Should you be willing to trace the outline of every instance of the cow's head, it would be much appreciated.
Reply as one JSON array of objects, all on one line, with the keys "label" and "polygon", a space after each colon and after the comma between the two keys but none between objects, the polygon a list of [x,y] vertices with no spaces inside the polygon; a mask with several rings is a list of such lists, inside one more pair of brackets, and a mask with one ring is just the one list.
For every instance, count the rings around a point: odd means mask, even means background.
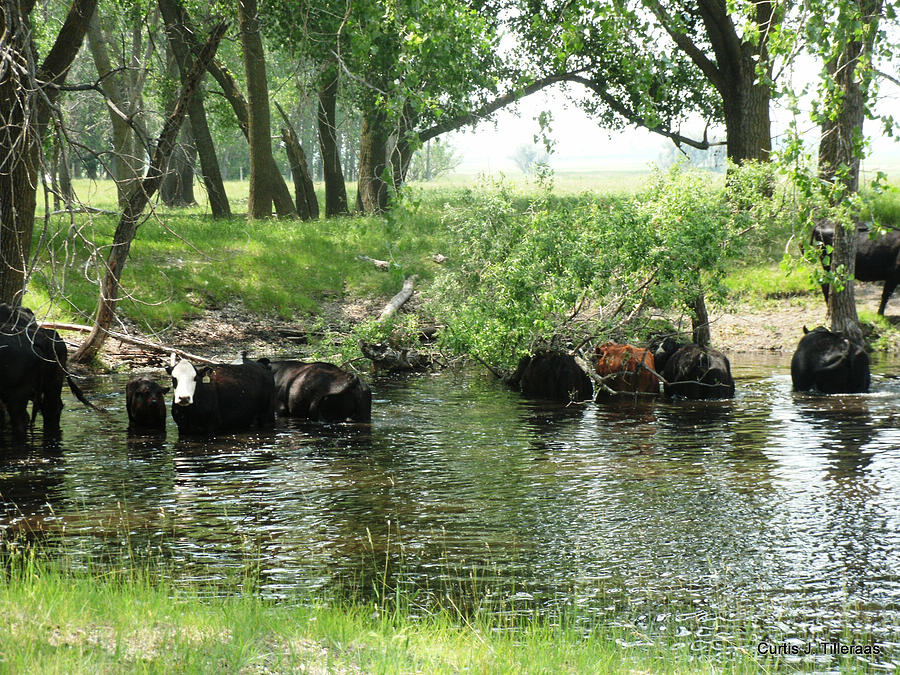
[{"label": "cow's head", "polygon": [[212,369],[207,366],[198,370],[186,359],[177,360],[176,353],[172,352],[170,360],[170,365],[166,367],[166,372],[171,375],[174,389],[173,398],[176,405],[185,406],[193,404],[197,384],[201,382],[209,383],[209,375]]}]

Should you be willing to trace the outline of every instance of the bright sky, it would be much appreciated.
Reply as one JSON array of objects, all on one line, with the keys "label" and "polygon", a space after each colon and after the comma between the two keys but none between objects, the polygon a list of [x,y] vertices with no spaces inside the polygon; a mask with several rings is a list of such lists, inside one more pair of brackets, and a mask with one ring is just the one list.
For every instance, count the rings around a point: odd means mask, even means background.
[{"label": "bright sky", "polygon": [[[645,169],[656,161],[671,146],[671,141],[643,129],[606,130],[601,128],[576,106],[567,102],[567,93],[553,86],[520,101],[517,112],[509,109],[498,112],[495,122],[486,122],[464,132],[454,134],[448,138],[463,160],[457,172],[470,174],[482,171],[515,174],[520,172],[510,157],[521,144],[531,144],[540,128],[536,119],[540,111],[549,110],[553,113],[552,136],[557,142],[549,163],[556,171],[633,171]],[[877,132],[872,144],[872,154],[864,164],[864,171],[887,170],[895,178],[900,172],[900,143],[881,137],[879,124],[867,120],[867,133]],[[896,108],[900,93],[885,85],[882,105]],[[810,122],[812,140],[816,142],[817,132]],[[778,111],[773,109],[773,116],[778,120]]]}]

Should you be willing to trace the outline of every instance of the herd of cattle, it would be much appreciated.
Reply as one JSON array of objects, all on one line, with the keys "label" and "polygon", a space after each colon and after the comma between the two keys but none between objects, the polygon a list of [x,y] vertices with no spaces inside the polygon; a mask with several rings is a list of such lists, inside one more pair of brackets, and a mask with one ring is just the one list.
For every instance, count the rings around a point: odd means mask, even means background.
[{"label": "herd of cattle", "polygon": [[[325,362],[250,360],[244,352],[234,363],[198,366],[173,354],[165,370],[171,378],[171,388],[142,377],[126,385],[126,406],[131,432],[164,431],[167,418],[166,395],[172,390],[171,414],[180,434],[213,435],[218,432],[274,427],[276,415],[323,421],[370,422],[372,396],[368,385],[357,376]],[[67,372],[67,347],[56,331],[41,327],[29,309],[0,304],[0,423],[8,416],[14,439],[24,439],[29,425],[28,402],[32,402],[31,425],[40,412],[46,439],[59,436],[62,407],[61,389],[65,381],[79,400],[93,408]],[[679,343],[669,336],[651,342],[650,349],[611,343],[596,346],[592,367],[597,385],[596,400],[615,395],[660,394],[689,399],[722,399],[734,397],[735,386],[728,357],[711,347]],[[794,389],[828,394],[867,392],[870,383],[869,360],[863,347],[844,336],[821,327],[809,332],[805,332],[792,358],[791,371]],[[541,351],[522,359],[507,383],[529,397],[567,402],[588,400],[595,396],[592,379],[570,354]]]},{"label": "herd of cattle", "polygon": [[[213,435],[219,431],[274,427],[276,414],[325,421],[369,421],[371,417],[371,390],[359,377],[330,364],[289,361],[250,360],[243,353],[236,363],[197,367],[185,359],[178,360],[173,352],[166,372],[171,376],[172,388],[164,387],[145,377],[126,384],[126,405],[130,429],[134,431],[164,430],[166,423],[166,393],[173,391],[172,416],[180,433]],[[14,440],[26,438],[28,426],[41,413],[45,438],[59,437],[63,383],[67,382],[74,395],[86,405],[93,407],[67,372],[67,348],[57,331],[41,327],[29,309],[0,303],[0,425],[8,416]],[[33,404],[30,421],[27,409],[29,402]]]},{"label": "herd of cattle", "polygon": [[[732,398],[736,391],[728,357],[712,347],[680,343],[669,336],[652,342],[650,349],[625,344],[603,343],[595,348],[593,367],[597,382],[596,400],[623,394],[660,394],[660,387],[666,396],[697,400]],[[867,392],[870,384],[869,359],[862,345],[823,327],[808,332],[804,326],[804,334],[792,358],[791,373],[794,391],[815,391],[826,394]],[[508,382],[527,396],[562,401],[584,401],[594,396],[591,379],[571,355],[553,352],[539,352],[522,359]]]}]

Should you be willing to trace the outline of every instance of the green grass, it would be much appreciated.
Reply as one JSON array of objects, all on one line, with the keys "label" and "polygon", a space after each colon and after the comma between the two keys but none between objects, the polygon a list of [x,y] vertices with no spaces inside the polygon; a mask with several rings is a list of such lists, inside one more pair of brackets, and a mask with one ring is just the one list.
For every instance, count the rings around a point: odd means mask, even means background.
[{"label": "green grass", "polygon": [[[404,212],[402,223],[395,218],[344,217],[308,222],[275,219],[249,222],[240,213],[228,221],[217,221],[202,213],[204,205],[182,210],[157,209],[139,229],[122,278],[125,297],[120,304],[120,312],[148,328],[158,330],[208,309],[239,299],[251,312],[276,315],[283,319],[317,310],[323,300],[344,296],[383,296],[395,293],[410,273],[430,280],[437,267],[431,257],[442,250],[441,203],[431,202],[437,206]],[[77,216],[75,232],[67,215],[51,219],[43,262],[34,277],[24,303],[41,314],[47,313],[51,296],[55,300],[50,316],[84,321],[94,313],[97,301],[97,285],[117,222],[116,215]],[[79,194],[89,195],[96,207],[115,209],[115,195],[109,182],[87,183],[75,185]],[[228,183],[234,209],[240,209],[243,183]],[[357,257],[362,256],[391,261],[391,270],[384,271]]]},{"label": "green grass", "polygon": [[[158,331],[200,314],[203,310],[239,302],[251,313],[272,315],[284,320],[307,318],[314,322],[325,301],[364,297],[385,299],[397,291],[407,275],[418,274],[424,290],[440,268],[431,258],[437,252],[452,257],[445,220],[478,180],[470,176],[452,175],[429,184],[411,184],[405,207],[383,217],[346,217],[309,222],[276,220],[246,222],[247,181],[230,181],[226,184],[235,216],[226,222],[211,220],[201,185],[195,187],[198,205],[187,209],[157,208],[138,232],[123,277],[124,297],[119,306],[120,314],[145,330]],[[42,316],[89,324],[97,304],[98,284],[117,220],[116,215],[54,215],[43,238],[43,217],[39,218],[35,241],[44,241],[25,303]],[[754,303],[790,296],[813,295],[816,291],[809,269],[800,265],[789,275],[776,266],[790,232],[762,243],[751,257],[755,262],[733,270],[726,284],[740,299]],[[622,195],[634,192],[647,183],[648,172],[559,173],[553,176],[555,198],[562,208],[586,191]],[[74,188],[81,199],[94,207],[116,212],[116,195],[112,181],[77,180]],[[872,209],[881,223],[900,225],[900,193],[894,189],[874,196]],[[542,188],[522,175],[503,179],[513,190],[515,207],[525,209]],[[359,255],[392,262],[390,271],[380,270]],[[348,196],[353,204],[355,186],[348,184]],[[323,204],[322,184],[317,186]]]},{"label": "green grass", "polygon": [[[198,587],[183,587],[142,572],[76,571],[26,555],[6,561],[11,570],[0,579],[0,672],[81,673],[130,672],[165,673],[241,672],[494,673],[718,672],[724,667],[731,672],[758,672],[760,666],[750,646],[733,648],[726,664],[712,647],[691,646],[685,639],[672,636],[651,640],[640,630],[565,620],[511,619],[489,614],[466,618],[452,608],[424,613],[361,602],[327,601],[296,597],[274,602],[238,589],[212,597]],[[779,660],[765,660],[765,667],[778,667]]]},{"label": "green grass", "polygon": [[752,302],[759,302],[794,297],[814,296],[821,292],[815,281],[814,272],[808,265],[802,263],[791,269],[787,269],[776,263],[763,263],[737,268],[727,276],[725,282],[730,293],[742,300]]}]

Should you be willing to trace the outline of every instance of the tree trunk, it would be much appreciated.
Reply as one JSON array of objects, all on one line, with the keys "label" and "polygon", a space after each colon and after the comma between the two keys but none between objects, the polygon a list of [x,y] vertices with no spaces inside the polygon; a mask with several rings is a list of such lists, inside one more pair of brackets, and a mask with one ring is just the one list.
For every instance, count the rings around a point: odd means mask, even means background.
[{"label": "tree trunk", "polygon": [[320,148],[325,186],[325,208],[326,218],[349,213],[345,181],[340,161],[336,125],[336,102],[338,82],[336,68],[324,71],[321,77],[323,81],[319,88],[317,118]]},{"label": "tree trunk", "polygon": [[119,206],[123,209],[127,202],[127,197],[132,187],[139,178],[140,162],[134,155],[134,131],[130,123],[135,123],[133,102],[129,100],[128,87],[123,74],[115,72],[110,59],[108,46],[109,40],[102,26],[99,13],[95,13],[88,27],[88,43],[107,104],[112,129],[113,153],[109,170],[116,184]]},{"label": "tree trunk", "polygon": [[410,133],[416,123],[416,119],[410,105],[406,107],[399,121],[395,143],[392,148],[390,157],[392,176],[392,183],[394,191],[400,190],[405,181],[413,153],[413,146],[411,142]]},{"label": "tree trunk", "polygon": [[51,163],[49,172],[50,190],[53,196],[53,209],[57,211],[61,209],[61,205],[59,179],[60,163],[60,147],[58,139],[54,139],[51,148]]},{"label": "tree trunk", "polygon": [[59,152],[59,161],[57,174],[59,191],[66,208],[71,208],[75,198],[69,166],[70,158],[63,138],[57,138],[57,145]]},{"label": "tree trunk", "polygon": [[769,161],[771,152],[770,94],[766,84],[754,84],[756,76],[752,60],[743,64],[742,73],[739,79],[730,81],[728,88],[722,92],[726,129],[727,157],[736,163],[740,163],[746,160]]},{"label": "tree trunk", "polygon": [[[207,194],[213,219],[231,218],[230,205],[226,194],[214,143],[207,119],[202,86],[189,103],[188,114],[198,156],[204,184]],[[192,59],[186,25],[186,14],[180,4],[174,0],[158,0],[159,7],[165,22],[167,37],[174,56],[182,83],[191,66]]]},{"label": "tree trunk", "polygon": [[360,142],[359,163],[359,172],[356,209],[360,212],[369,215],[383,213],[387,208],[388,191],[383,175],[387,165],[386,161],[388,133],[385,127],[385,115],[377,111],[368,111],[363,116]]},{"label": "tree trunk", "polygon": [[190,120],[186,118],[182,124],[180,137],[181,141],[174,149],[170,157],[167,169],[164,173],[160,185],[160,199],[165,206],[180,208],[196,204],[193,187],[194,169],[196,154],[194,139],[191,133]]},{"label": "tree trunk", "polygon": [[691,304],[692,318],[692,339],[694,343],[705,347],[711,345],[711,334],[708,314],[705,302],[705,296],[701,291],[693,300]]},{"label": "tree trunk", "polygon": [[394,186],[394,190],[399,190],[405,182],[413,154],[412,146],[407,137],[401,136],[392,154],[392,167]]},{"label": "tree trunk", "polygon": [[213,57],[226,28],[226,23],[222,21],[213,31],[187,76],[173,111],[167,118],[160,133],[147,172],[129,196],[115,232],[112,246],[107,261],[105,278],[102,282],[99,303],[93,329],[86,340],[73,356],[73,362],[86,362],[94,358],[104,343],[113,321],[118,300],[121,276],[131,245],[141,221],[143,210],[160,185],[164,167],[173,150],[179,129],[185,116],[188,102],[195,93],[209,62]]},{"label": "tree trunk", "polygon": [[282,136],[289,159],[295,188],[296,209],[300,218],[304,220],[314,220],[319,218],[319,208],[314,186],[309,170],[306,156],[295,130],[281,107],[276,103],[284,121],[285,125],[282,129]]},{"label": "tree trunk", "polygon": [[33,233],[41,143],[50,119],[50,107],[58,100],[59,86],[64,83],[70,66],[80,47],[98,0],[73,0],[65,21],[43,63],[38,69],[33,59],[36,53],[30,21],[21,4],[12,0],[1,0],[0,5],[0,33],[3,37],[5,65],[0,71],[0,301],[20,305],[23,294]]},{"label": "tree trunk", "polygon": [[[248,219],[267,218],[271,216],[274,199],[274,186],[279,180],[283,182],[272,155],[269,98],[265,61],[259,23],[257,0],[238,0],[238,15],[248,96],[248,116],[250,155],[250,179],[248,209]],[[285,212],[279,209],[279,216],[296,216],[296,209],[289,197],[289,209]]]},{"label": "tree trunk", "polygon": [[[871,52],[882,4],[880,0],[859,0],[858,7],[861,21],[870,28],[867,40],[849,39],[832,61],[826,63],[826,68],[835,86],[833,98],[825,104],[837,112],[835,116],[827,115],[821,126],[818,166],[820,179],[837,185],[831,197],[834,206],[843,203],[849,195],[858,191],[860,162],[863,151],[862,144],[866,93],[861,86],[860,59],[864,52]],[[829,293],[828,306],[832,330],[841,332],[858,342],[862,342],[862,333],[859,323],[855,299],[854,282],[856,254],[858,242],[856,234],[857,225],[855,221],[835,224],[831,269],[840,274],[843,288],[837,291],[833,283]]]}]

